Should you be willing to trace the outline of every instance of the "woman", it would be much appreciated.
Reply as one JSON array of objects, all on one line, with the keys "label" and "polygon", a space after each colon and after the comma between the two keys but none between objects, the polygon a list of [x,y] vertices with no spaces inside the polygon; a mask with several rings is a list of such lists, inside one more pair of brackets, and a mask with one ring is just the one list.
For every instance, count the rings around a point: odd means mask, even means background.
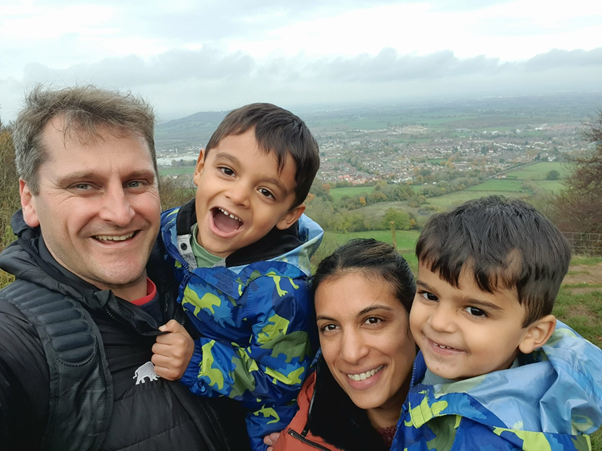
[{"label": "woman", "polygon": [[265,443],[273,446],[273,451],[317,450],[387,450],[390,446],[409,385],[413,361],[416,355],[415,343],[410,334],[408,316],[415,292],[415,281],[407,263],[390,245],[371,239],[351,240],[321,262],[314,277],[312,288],[314,296],[321,351],[316,370],[306,381],[298,397],[299,411],[289,426],[281,433],[266,437]]}]

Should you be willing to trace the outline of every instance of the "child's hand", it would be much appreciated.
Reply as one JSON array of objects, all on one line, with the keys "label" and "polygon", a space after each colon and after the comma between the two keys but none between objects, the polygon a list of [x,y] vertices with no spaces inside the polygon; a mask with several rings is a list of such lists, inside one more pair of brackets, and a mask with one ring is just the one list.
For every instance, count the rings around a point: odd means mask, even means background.
[{"label": "child's hand", "polygon": [[178,380],[183,376],[188,365],[194,353],[194,342],[184,327],[176,321],[172,319],[166,324],[158,329],[168,333],[157,336],[156,341],[152,348],[153,356],[151,360],[155,367],[156,374],[161,377],[170,380]]},{"label": "child's hand", "polygon": [[276,433],[272,433],[269,435],[264,437],[263,442],[264,440],[264,444],[268,445],[267,451],[272,451],[274,446],[280,435],[280,432],[274,432]]}]

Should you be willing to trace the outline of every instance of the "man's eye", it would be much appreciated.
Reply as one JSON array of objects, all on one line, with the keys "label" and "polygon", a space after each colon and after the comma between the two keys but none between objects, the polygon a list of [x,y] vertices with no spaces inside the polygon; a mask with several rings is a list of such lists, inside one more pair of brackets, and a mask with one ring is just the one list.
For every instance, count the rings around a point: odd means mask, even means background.
[{"label": "man's eye", "polygon": [[420,294],[426,299],[430,301],[438,301],[438,297],[433,294],[429,292],[421,292]]},{"label": "man's eye", "polygon": [[230,176],[234,175],[234,171],[231,169],[227,167],[221,167],[219,168],[225,175]]},{"label": "man's eye", "polygon": [[136,180],[134,181],[132,181],[128,182],[127,186],[130,188],[137,188],[142,186],[144,184],[140,181]]},{"label": "man's eye", "polygon": [[487,317],[487,313],[484,311],[478,308],[469,306],[469,307],[466,308],[466,311],[473,316],[478,317]]},{"label": "man's eye", "polygon": [[270,198],[275,198],[275,197],[272,192],[267,189],[263,188],[260,188],[259,191],[263,196]]},{"label": "man's eye", "polygon": [[71,186],[72,189],[81,190],[89,190],[91,187],[91,185],[86,183],[77,183]]}]

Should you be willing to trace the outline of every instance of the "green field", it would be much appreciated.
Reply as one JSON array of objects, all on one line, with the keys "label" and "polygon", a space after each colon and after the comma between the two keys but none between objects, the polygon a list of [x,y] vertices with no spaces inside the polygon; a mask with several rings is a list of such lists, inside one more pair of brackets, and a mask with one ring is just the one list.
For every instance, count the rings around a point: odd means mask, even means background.
[{"label": "green field", "polygon": [[541,162],[511,172],[506,175],[513,176],[520,180],[545,180],[548,172],[555,170],[559,172],[561,179],[566,178],[570,173],[570,168],[566,163],[550,162]]},{"label": "green field", "polygon": [[[549,162],[542,162],[512,171],[506,174],[507,179],[490,179],[481,184],[469,187],[464,190],[440,196],[428,198],[426,202],[437,207],[442,210],[447,210],[469,200],[491,195],[501,195],[507,197],[527,198],[531,193],[523,189],[523,182],[530,182],[542,190],[551,193],[558,193],[563,187],[562,177],[563,178],[570,174],[570,169],[565,163]],[[546,175],[552,170],[557,170],[560,174],[561,180],[546,180]]]},{"label": "green field", "polygon": [[343,196],[347,196],[351,197],[356,196],[362,194],[368,194],[373,191],[373,186],[362,186],[358,187],[352,187],[334,188],[329,191],[329,193],[333,198],[335,202],[342,198]]},{"label": "green field", "polygon": [[511,192],[522,192],[522,180],[498,179],[491,179],[484,182],[484,183],[466,188],[465,191],[478,191],[502,193]]}]

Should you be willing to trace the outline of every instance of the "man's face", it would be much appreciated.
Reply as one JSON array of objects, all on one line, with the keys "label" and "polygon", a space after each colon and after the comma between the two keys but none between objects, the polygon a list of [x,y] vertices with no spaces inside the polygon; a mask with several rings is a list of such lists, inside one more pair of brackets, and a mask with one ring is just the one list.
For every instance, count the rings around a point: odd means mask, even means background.
[{"label": "man's face", "polygon": [[427,366],[434,374],[447,379],[460,380],[492,372],[509,368],[520,350],[525,352],[522,347],[530,328],[522,325],[526,315],[526,308],[518,303],[517,289],[500,289],[492,293],[482,291],[477,284],[470,268],[463,268],[460,274],[458,287],[451,285],[421,263],[419,267],[416,296],[410,312],[410,325],[412,333],[423,354]]},{"label": "man's face", "polygon": [[127,300],[133,300],[146,294],[146,265],[160,226],[160,205],[157,178],[148,146],[142,137],[115,137],[107,130],[99,129],[103,139],[84,144],[63,135],[63,122],[61,118],[55,118],[45,126],[42,137],[47,159],[39,169],[39,194],[34,195],[24,181],[20,182],[24,219],[30,227],[40,226],[47,247],[57,262],[74,274],[101,289],[112,289],[115,294]]},{"label": "man's face", "polygon": [[288,158],[281,172],[278,171],[276,156],[271,153],[267,153],[260,149],[255,138],[254,128],[242,134],[227,136],[205,156],[204,151],[200,155],[194,175],[194,181],[197,186],[196,211],[198,226],[197,240],[202,247],[215,256],[226,257],[235,251],[253,243],[264,237],[273,228],[286,229],[296,221],[305,209],[304,204],[290,209],[295,199],[295,165],[292,158]]}]

